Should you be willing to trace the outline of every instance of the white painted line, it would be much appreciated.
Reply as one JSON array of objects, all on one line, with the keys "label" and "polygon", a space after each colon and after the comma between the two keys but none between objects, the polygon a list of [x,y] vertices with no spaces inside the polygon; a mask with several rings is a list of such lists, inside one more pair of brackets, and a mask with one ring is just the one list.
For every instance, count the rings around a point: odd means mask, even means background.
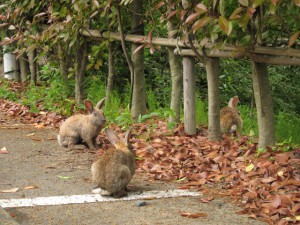
[{"label": "white painted line", "polygon": [[199,192],[194,192],[183,190],[170,190],[166,191],[151,191],[140,193],[129,193],[128,197],[118,198],[120,199],[115,198],[102,196],[99,194],[72,195],[70,196],[60,196],[38,197],[34,198],[12,199],[0,199],[0,206],[4,208],[28,207],[37,206],[63,205],[70,204],[76,204],[89,203],[102,202],[125,201],[131,200],[154,199],[164,198],[181,197],[194,197],[203,195]]}]

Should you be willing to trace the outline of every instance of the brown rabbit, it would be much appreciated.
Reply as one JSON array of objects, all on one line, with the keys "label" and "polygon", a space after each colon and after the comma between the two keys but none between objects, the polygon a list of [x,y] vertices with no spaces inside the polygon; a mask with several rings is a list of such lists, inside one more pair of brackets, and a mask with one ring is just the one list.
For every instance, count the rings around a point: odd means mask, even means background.
[{"label": "brown rabbit", "polygon": [[101,109],[104,104],[105,98],[104,98],[98,102],[95,108],[93,106],[91,102],[86,99],[84,103],[86,108],[90,113],[87,115],[74,115],[70,117],[61,125],[59,133],[57,137],[59,145],[72,149],[75,144],[81,144],[83,140],[90,149],[97,149],[96,139],[99,133],[103,127],[106,121],[103,111]]},{"label": "brown rabbit", "polygon": [[225,107],[220,110],[220,122],[221,132],[226,134],[229,135],[236,131],[238,129],[242,128],[243,122],[242,118],[241,118],[239,110],[237,109],[237,105],[239,101],[238,95],[233,98],[231,98],[228,104],[228,107]]},{"label": "brown rabbit", "polygon": [[109,195],[113,197],[119,198],[127,195],[126,187],[131,180],[135,172],[135,153],[131,149],[129,142],[131,131],[132,130],[128,130],[125,134],[125,138],[123,139],[121,138],[110,129],[105,129],[106,136],[115,148],[109,149],[94,163],[93,163],[91,168],[92,178],[93,182],[101,189],[100,195]]}]

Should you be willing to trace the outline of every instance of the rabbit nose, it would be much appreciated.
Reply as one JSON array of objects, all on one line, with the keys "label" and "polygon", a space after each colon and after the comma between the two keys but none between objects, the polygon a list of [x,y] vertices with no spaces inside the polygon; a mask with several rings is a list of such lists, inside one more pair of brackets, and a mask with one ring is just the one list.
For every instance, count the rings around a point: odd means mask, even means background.
[{"label": "rabbit nose", "polygon": [[102,119],[102,122],[105,123],[106,121],[106,119]]}]

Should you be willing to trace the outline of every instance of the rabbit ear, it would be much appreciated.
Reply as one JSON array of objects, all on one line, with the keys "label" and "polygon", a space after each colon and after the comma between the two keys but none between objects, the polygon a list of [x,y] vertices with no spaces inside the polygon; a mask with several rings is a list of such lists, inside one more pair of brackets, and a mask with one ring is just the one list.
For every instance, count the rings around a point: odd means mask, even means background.
[{"label": "rabbit ear", "polygon": [[106,97],[105,97],[97,103],[96,108],[101,109],[103,107]]},{"label": "rabbit ear", "polygon": [[235,96],[232,101],[232,107],[236,108],[239,101],[239,100],[238,96]]},{"label": "rabbit ear", "polygon": [[239,101],[239,100],[238,96],[236,96],[234,97],[229,100],[228,107],[234,108],[238,106],[237,105]]},{"label": "rabbit ear", "polygon": [[130,140],[132,128],[130,128],[125,134],[124,140],[127,145],[129,142],[129,138]]},{"label": "rabbit ear", "polygon": [[106,135],[109,140],[114,146],[119,142],[120,142],[120,138],[119,137],[115,132],[108,128],[106,128],[105,131]]},{"label": "rabbit ear", "polygon": [[86,100],[84,102],[86,108],[89,112],[90,114],[93,110],[93,106],[91,102],[92,101]]}]

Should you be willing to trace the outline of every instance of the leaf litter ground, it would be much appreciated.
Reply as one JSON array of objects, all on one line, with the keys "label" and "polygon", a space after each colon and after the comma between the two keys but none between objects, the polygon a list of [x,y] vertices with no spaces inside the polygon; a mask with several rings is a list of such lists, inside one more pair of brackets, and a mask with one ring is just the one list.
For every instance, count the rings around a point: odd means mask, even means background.
[{"label": "leaf litter ground", "polygon": [[[145,123],[132,125],[134,132],[131,142],[138,157],[137,164],[138,164],[137,173],[146,173],[149,180],[168,181],[175,181],[180,184],[180,189],[196,189],[211,196],[230,196],[233,202],[237,203],[242,209],[235,213],[240,214],[246,214],[250,217],[264,221],[270,224],[298,224],[300,220],[300,148],[289,152],[275,151],[271,149],[257,155],[257,143],[245,135],[238,138],[224,137],[221,142],[212,142],[207,139],[207,130],[203,127],[197,135],[191,136],[184,135],[184,126],[180,125],[174,130],[168,130],[166,122],[154,118]],[[27,107],[8,101],[0,100],[0,108],[6,115],[19,120],[23,123],[35,124],[36,128],[50,127],[57,128],[65,118],[53,112],[31,113]],[[102,147],[96,152],[100,155],[111,145],[101,132],[99,139]],[[180,214],[185,217],[205,217],[206,213],[191,213],[182,211]],[[215,197],[201,198],[203,203],[212,201]],[[118,133],[122,133],[121,129],[116,125],[111,125]]]}]

